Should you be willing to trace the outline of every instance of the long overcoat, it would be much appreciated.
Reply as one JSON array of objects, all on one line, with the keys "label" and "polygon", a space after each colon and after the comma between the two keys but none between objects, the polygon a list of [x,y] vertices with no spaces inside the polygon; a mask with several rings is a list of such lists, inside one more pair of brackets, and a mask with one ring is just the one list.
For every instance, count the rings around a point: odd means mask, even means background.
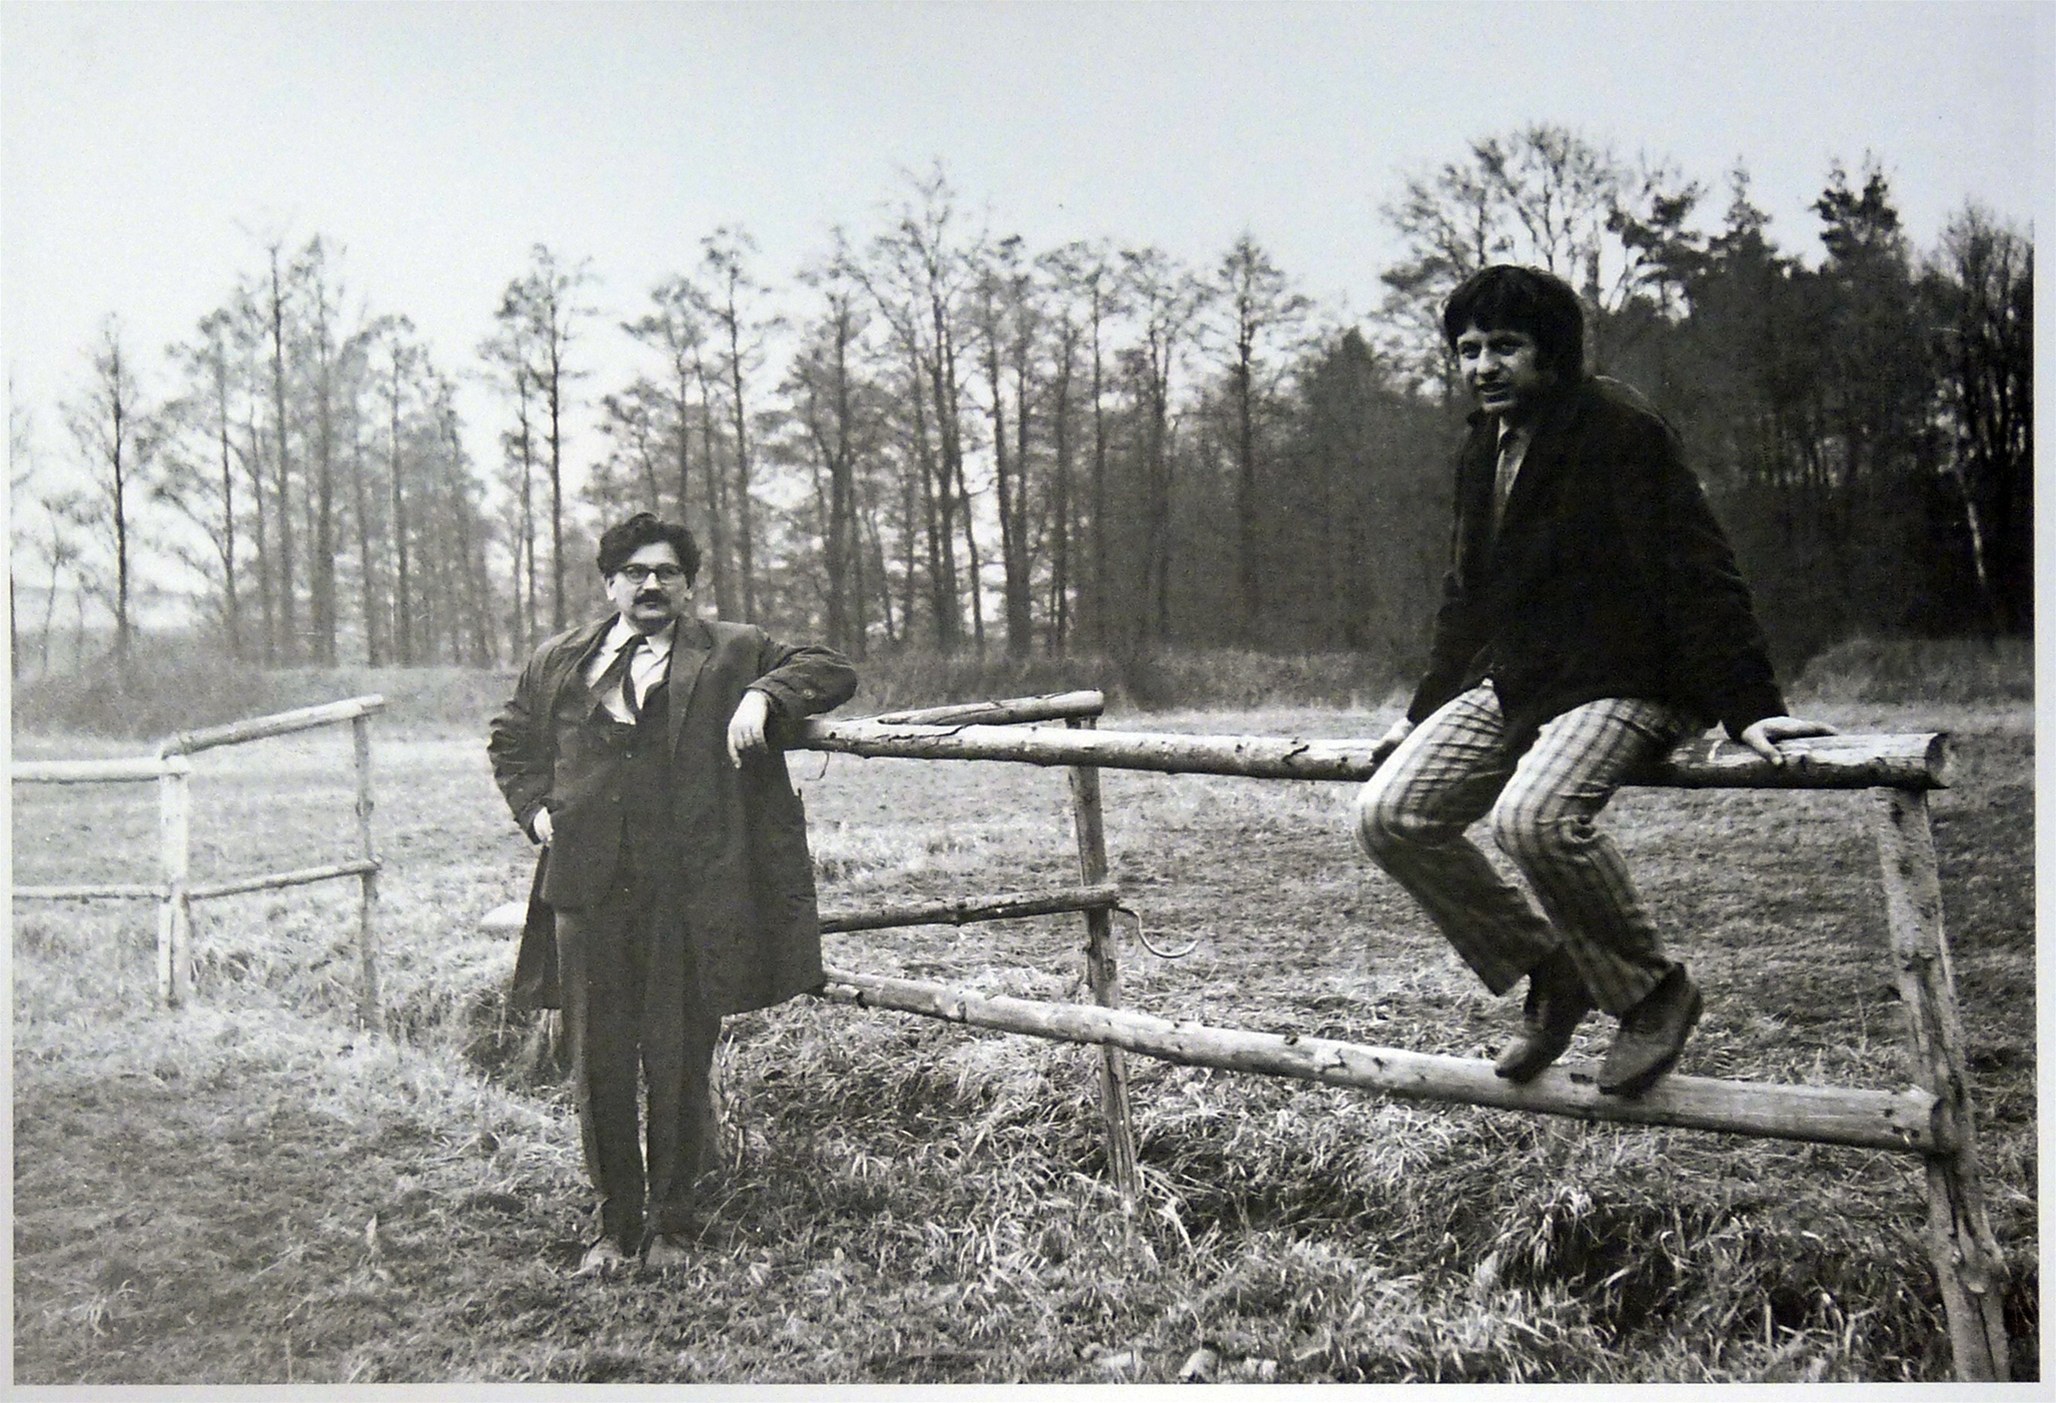
[{"label": "long overcoat", "polygon": [[[707,1010],[719,1015],[766,1007],[820,985],[822,977],[817,905],[802,802],[790,783],[777,728],[847,701],[857,686],[849,663],[827,647],[781,645],[755,626],[687,619],[680,619],[668,670],[669,815],[679,847],[674,886],[658,898],[682,922]],[[647,817],[624,813],[622,774],[592,722],[596,700],[584,680],[585,669],[614,615],[551,637],[540,645],[518,679],[511,702],[491,723],[488,746],[497,785],[525,832],[541,807],[552,811],[553,841],[539,856],[516,968],[513,1005],[534,1008],[559,1007],[553,911],[594,904],[610,888],[626,823]],[[735,768],[726,751],[727,726],[746,689],[765,693],[772,715],[771,747]]]}]

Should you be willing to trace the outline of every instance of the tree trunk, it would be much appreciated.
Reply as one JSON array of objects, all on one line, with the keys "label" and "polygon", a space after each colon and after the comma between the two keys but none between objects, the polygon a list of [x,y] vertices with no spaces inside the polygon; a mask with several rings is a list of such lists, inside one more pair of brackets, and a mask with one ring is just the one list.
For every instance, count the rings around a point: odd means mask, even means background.
[{"label": "tree trunk", "polygon": [[850,617],[855,588],[854,491],[852,452],[852,413],[848,360],[850,329],[847,308],[841,310],[835,328],[835,431],[832,455],[827,458],[830,481],[827,528],[828,620],[831,643],[857,659],[863,656],[861,630]]},{"label": "tree trunk", "polygon": [[1066,322],[1054,388],[1054,458],[1051,487],[1051,572],[1050,615],[1052,652],[1058,656],[1065,654],[1070,624],[1069,602],[1072,541],[1070,399],[1075,334]]},{"label": "tree trunk", "polygon": [[260,609],[263,633],[261,653],[263,662],[268,668],[278,661],[276,615],[273,585],[273,557],[268,548],[268,532],[261,436],[253,400],[245,429],[249,447],[245,462],[252,493],[252,517]]},{"label": "tree trunk", "polygon": [[357,549],[360,565],[360,605],[365,633],[366,666],[376,668],[384,665],[384,637],[376,586],[376,569],[372,546],[371,515],[366,481],[369,469],[364,448],[361,416],[353,419],[351,442],[351,469],[352,507],[357,529]]},{"label": "tree trunk", "polygon": [[548,377],[544,385],[549,416],[552,565],[552,632],[560,631],[565,627],[566,611],[563,552],[562,417],[562,376],[561,349],[556,334],[550,337]]},{"label": "tree trunk", "polygon": [[1000,530],[1004,604],[1007,630],[1006,651],[1010,659],[1026,656],[1030,634],[1025,619],[1018,624],[1015,617],[1016,579],[1020,566],[1016,558],[1013,534],[1013,501],[1018,485],[1013,479],[1018,467],[1010,470],[1007,427],[1004,406],[1005,388],[1002,380],[996,326],[987,328],[986,368],[991,396],[990,418],[994,448],[995,488]]},{"label": "tree trunk", "polygon": [[278,522],[277,557],[277,611],[279,631],[277,659],[290,664],[299,657],[295,593],[294,542],[291,507],[289,441],[284,353],[284,302],[278,262],[278,247],[271,246],[271,295],[269,313],[272,356],[272,391],[277,450],[273,499]]},{"label": "tree trunk", "polygon": [[1259,507],[1253,404],[1253,344],[1245,333],[1238,346],[1238,360],[1231,373],[1236,411],[1236,447],[1237,481],[1236,506],[1237,564],[1242,642],[1253,647],[1260,637],[1263,604],[1257,523]]},{"label": "tree trunk", "polygon": [[393,610],[393,634],[396,662],[403,667],[415,662],[413,619],[415,604],[410,576],[408,543],[409,531],[406,496],[403,486],[404,469],[401,448],[401,407],[403,356],[396,345],[391,370],[389,397],[389,504],[395,563]]},{"label": "tree trunk", "polygon": [[1104,303],[1096,286],[1093,295],[1092,379],[1091,398],[1093,433],[1090,540],[1091,544],[1091,598],[1090,621],[1092,642],[1103,651],[1108,647],[1110,599],[1107,584],[1108,552],[1107,531],[1108,513],[1107,490],[1108,452],[1104,399],[1104,371],[1102,337]]},{"label": "tree trunk", "polygon": [[741,589],[741,604],[744,620],[753,620],[756,616],[753,513],[750,488],[751,474],[743,380],[739,342],[739,315],[731,293],[726,319],[731,341],[730,370],[736,457],[737,560]]},{"label": "tree trunk", "polygon": [[730,567],[724,482],[716,449],[714,412],[711,395],[711,386],[704,360],[695,348],[695,374],[701,388],[701,409],[702,457],[709,525],[709,550],[716,617],[734,620],[736,599]]},{"label": "tree trunk", "polygon": [[222,538],[220,548],[224,569],[224,625],[231,659],[242,661],[243,647],[237,573],[233,453],[230,429],[226,356],[217,346],[212,365],[215,376],[217,436],[223,508]]}]

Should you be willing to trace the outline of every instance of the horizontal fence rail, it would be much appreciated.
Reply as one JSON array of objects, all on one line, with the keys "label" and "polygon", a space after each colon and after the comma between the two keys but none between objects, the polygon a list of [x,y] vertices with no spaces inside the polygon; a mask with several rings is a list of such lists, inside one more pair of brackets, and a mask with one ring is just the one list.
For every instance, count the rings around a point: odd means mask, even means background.
[{"label": "horizontal fence rail", "polygon": [[378,713],[386,707],[383,695],[371,694],[251,719],[177,733],[162,740],[158,749],[160,756],[180,755],[352,721]]},{"label": "horizontal fence rail", "polygon": [[1948,1150],[1949,1124],[1936,1114],[1936,1097],[1915,1088],[1897,1092],[1726,1081],[1672,1074],[1637,1099],[1601,1095],[1588,1073],[1558,1065],[1525,1085],[1502,1079],[1482,1060],[1382,1048],[1312,1037],[1219,1027],[1092,1005],[982,995],[925,981],[828,970],[821,998],[915,1014],[966,1025],[1069,1042],[1109,1045],[1169,1062],[1272,1075],[1378,1092],[1389,1096],[1544,1112],[1587,1120],[1653,1124],[1927,1155]]},{"label": "horizontal fence rail", "polygon": [[169,889],[163,884],[117,883],[18,886],[11,887],[10,895],[13,900],[57,900],[134,899],[164,900]]},{"label": "horizontal fence rail", "polygon": [[1121,891],[1112,883],[1042,892],[1026,892],[884,908],[861,912],[823,912],[819,923],[822,933],[844,933],[920,925],[961,925],[975,922],[1077,912],[1109,908],[1119,904]]},{"label": "horizontal fence rail", "polygon": [[187,896],[194,900],[217,898],[263,890],[271,890],[353,876],[376,873],[382,868],[377,859],[357,859],[339,863],[276,873],[252,875],[211,883],[190,885]]},{"label": "horizontal fence rail", "polygon": [[[1027,891],[864,910],[822,910],[818,928],[825,934],[848,933],[924,925],[952,925],[1106,909],[1119,904],[1121,894],[1117,885],[1108,883],[1043,891]],[[526,903],[516,901],[493,908],[479,922],[483,932],[520,932],[526,920]]]},{"label": "horizontal fence rail", "polygon": [[[975,724],[949,727],[868,720],[816,720],[796,727],[793,748],[874,758],[957,759],[1282,779],[1360,781],[1373,774],[1375,739],[1332,740],[1075,729],[1024,729]],[[1723,787],[1800,790],[1890,788],[1924,790],[1947,787],[1949,763],[1945,734],[1825,736],[1784,742],[1784,764],[1774,765],[1738,743],[1703,737],[1681,744],[1629,782],[1662,787]]]},{"label": "horizontal fence rail", "polygon": [[862,719],[881,724],[904,725],[1009,724],[1100,716],[1104,709],[1104,694],[1095,690],[1082,690],[1034,697],[944,705],[880,714]]},{"label": "horizontal fence rail", "polygon": [[188,774],[191,767],[183,758],[146,756],[91,760],[12,761],[10,773],[14,783],[69,784],[137,782],[156,780],[170,774]]}]

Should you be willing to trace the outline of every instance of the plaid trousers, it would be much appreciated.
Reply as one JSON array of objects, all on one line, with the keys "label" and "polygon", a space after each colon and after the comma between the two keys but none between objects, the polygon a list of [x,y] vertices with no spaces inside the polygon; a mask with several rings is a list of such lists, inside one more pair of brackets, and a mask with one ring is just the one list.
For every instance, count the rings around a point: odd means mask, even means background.
[{"label": "plaid trousers", "polygon": [[[1671,706],[1640,699],[1603,699],[1579,706],[1546,722],[1525,750],[1512,749],[1498,698],[1488,679],[1450,701],[1417,726],[1365,785],[1357,801],[1357,837],[1366,854],[1416,898],[1462,957],[1495,994],[1503,994],[1561,943],[1599,1007],[1617,1017],[1641,1000],[1672,966],[1615,844],[1593,822],[1635,764],[1696,730],[1690,718]],[[1498,871],[1464,831],[1489,811],[1493,838],[1531,886],[1542,911]]]}]

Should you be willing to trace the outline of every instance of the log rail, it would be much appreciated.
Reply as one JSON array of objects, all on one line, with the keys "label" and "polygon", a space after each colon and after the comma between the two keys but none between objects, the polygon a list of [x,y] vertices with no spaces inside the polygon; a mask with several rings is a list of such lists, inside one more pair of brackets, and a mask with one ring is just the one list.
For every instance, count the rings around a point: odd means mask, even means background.
[{"label": "log rail", "polygon": [[[1279,779],[1363,781],[1374,771],[1374,739],[1334,740],[999,726],[914,724],[877,719],[829,720],[815,718],[796,726],[791,747],[868,758],[958,759]],[[1677,788],[1851,789],[1888,788],[1924,791],[1947,787],[1949,769],[1946,736],[1934,734],[1811,737],[1784,743],[1785,764],[1773,765],[1738,743],[1701,738],[1677,746],[1630,783]]]},{"label": "log rail", "polygon": [[1953,1128],[1939,1113],[1937,1098],[1917,1088],[1891,1091],[1766,1084],[1671,1075],[1638,1099],[1599,1093],[1590,1069],[1559,1064],[1529,1083],[1518,1085],[1497,1076],[1485,1060],[1391,1049],[1296,1034],[1280,1034],[1170,1020],[1130,1010],[979,994],[927,981],[828,970],[821,996],[831,1000],[918,1014],[974,1027],[1119,1048],[1178,1064],[1256,1073],[1373,1091],[1387,1096],[1541,1112],[1590,1120],[1673,1126],[1917,1154],[1953,1152]]}]

